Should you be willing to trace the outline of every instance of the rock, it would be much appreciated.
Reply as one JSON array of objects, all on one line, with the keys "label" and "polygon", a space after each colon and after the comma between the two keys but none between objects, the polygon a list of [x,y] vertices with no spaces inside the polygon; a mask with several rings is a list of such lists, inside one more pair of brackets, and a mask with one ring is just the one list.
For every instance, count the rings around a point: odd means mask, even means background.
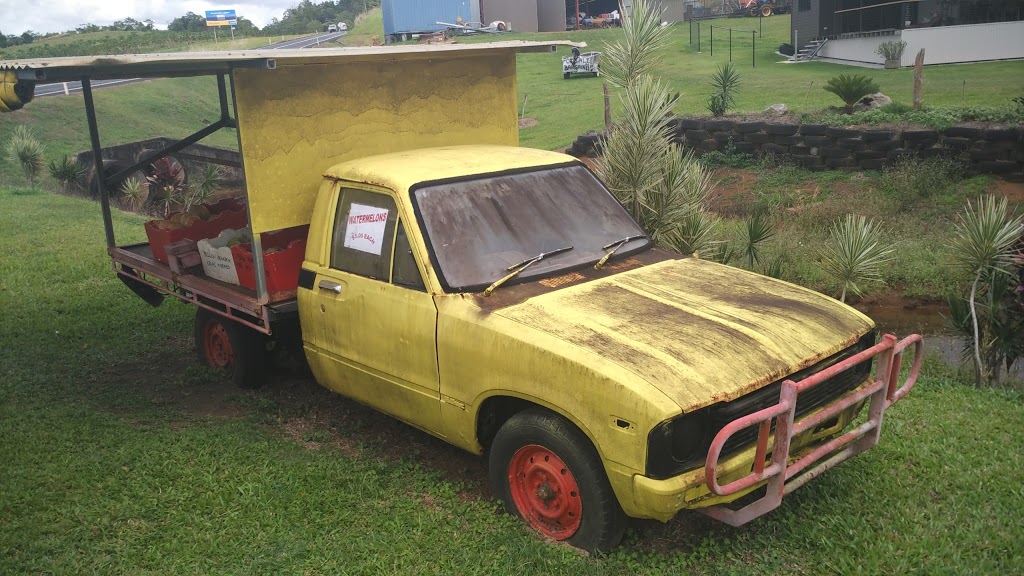
[{"label": "rock", "polygon": [[782,116],[788,114],[789,110],[787,105],[783,103],[777,103],[769,106],[763,110],[764,113],[775,114],[773,115]]},{"label": "rock", "polygon": [[863,111],[881,108],[892,103],[892,99],[885,95],[879,92],[880,93],[871,94],[864,97],[855,105],[855,111]]}]

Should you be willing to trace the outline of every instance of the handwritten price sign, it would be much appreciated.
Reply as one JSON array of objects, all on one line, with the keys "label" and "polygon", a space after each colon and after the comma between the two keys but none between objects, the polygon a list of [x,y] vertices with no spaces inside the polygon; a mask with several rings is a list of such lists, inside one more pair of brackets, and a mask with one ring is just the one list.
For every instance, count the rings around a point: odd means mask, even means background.
[{"label": "handwritten price sign", "polygon": [[345,236],[345,247],[377,255],[381,254],[384,237],[389,211],[388,209],[356,204],[352,204],[349,213]]}]

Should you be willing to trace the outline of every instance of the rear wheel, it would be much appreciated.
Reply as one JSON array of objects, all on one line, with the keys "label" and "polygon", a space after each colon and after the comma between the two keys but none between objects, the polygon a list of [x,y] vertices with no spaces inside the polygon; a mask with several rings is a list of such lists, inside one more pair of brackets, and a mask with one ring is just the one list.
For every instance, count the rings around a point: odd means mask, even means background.
[{"label": "rear wheel", "polygon": [[624,531],[626,519],[610,486],[597,452],[583,433],[566,419],[543,409],[531,409],[512,416],[499,430],[492,444],[489,459],[489,474],[492,490],[503,502],[507,511],[524,519],[528,525],[549,537],[589,551],[607,551],[618,545]]},{"label": "rear wheel", "polygon": [[200,363],[222,373],[236,385],[243,388],[258,388],[264,384],[266,372],[266,359],[264,339],[261,334],[207,310],[200,308],[197,312],[195,322],[195,340]]},{"label": "rear wheel", "polygon": [[761,15],[764,17],[768,17],[772,15],[773,14],[771,5],[764,5],[761,9]]},{"label": "rear wheel", "polygon": [[571,73],[569,72],[564,72],[563,74],[563,78],[565,79],[569,79],[571,75]]}]

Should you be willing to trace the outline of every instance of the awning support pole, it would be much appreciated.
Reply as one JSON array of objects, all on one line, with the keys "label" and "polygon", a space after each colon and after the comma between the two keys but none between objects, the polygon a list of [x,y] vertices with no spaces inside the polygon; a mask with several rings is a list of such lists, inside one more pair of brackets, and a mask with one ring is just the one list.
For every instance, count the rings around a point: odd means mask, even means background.
[{"label": "awning support pole", "polygon": [[81,80],[87,119],[93,156],[96,179],[101,206],[107,244],[110,249],[115,246],[115,240],[108,194],[103,169],[102,150],[98,130],[90,78],[84,75]]}]

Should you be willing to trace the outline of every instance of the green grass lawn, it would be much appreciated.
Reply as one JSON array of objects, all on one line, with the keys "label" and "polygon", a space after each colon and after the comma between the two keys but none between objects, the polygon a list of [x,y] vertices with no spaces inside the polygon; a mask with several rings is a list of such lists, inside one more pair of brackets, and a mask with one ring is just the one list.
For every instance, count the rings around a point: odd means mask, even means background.
[{"label": "green grass lawn", "polygon": [[[0,325],[0,528],[0,574],[74,574],[513,574],[1009,574],[1024,566],[1024,428],[1024,396],[1017,391],[973,389],[956,381],[939,364],[929,364],[915,391],[886,415],[882,445],[811,482],[765,518],[743,528],[732,529],[687,512],[668,524],[638,523],[617,551],[600,559],[542,540],[497,510],[487,493],[483,462],[289,374],[276,371],[265,390],[239,391],[194,365],[190,307],[173,302],[152,310],[115,279],[105,255],[100,210],[92,202],[10,187],[0,189],[0,225],[6,249],[0,252],[0,304],[7,315]],[[142,217],[114,212],[115,225],[122,240],[143,240]]]},{"label": "green grass lawn", "polygon": [[[751,66],[751,39],[749,34],[734,34],[733,61],[742,78],[734,112],[757,112],[774,103],[786,103],[793,113],[816,112],[842,103],[836,96],[821,89],[828,79],[839,74],[867,74],[878,83],[882,92],[899,102],[909,104],[911,100],[913,69],[881,70],[818,62],[787,64],[775,52],[782,43],[789,42],[789,16],[774,16],[763,20],[763,36],[756,41],[756,67]],[[526,54],[518,57],[518,87],[520,104],[526,99],[526,116],[537,118],[538,125],[521,131],[522,145],[549,149],[566,146],[578,135],[590,130],[603,130],[602,80],[582,76],[563,80],[559,61],[569,50],[561,49],[555,54]],[[708,115],[705,104],[710,92],[708,79],[718,66],[728,62],[728,45],[716,28],[714,56],[710,52],[708,27],[713,24],[736,29],[757,30],[758,18],[736,18],[703,22],[701,52],[690,44],[690,29],[687,23],[672,25],[670,46],[665,50],[658,76],[681,96],[675,113],[682,115]],[[926,106],[977,106],[1010,107],[1012,98],[1024,94],[1024,61],[930,66],[925,68],[924,101]],[[619,29],[537,34],[511,34],[509,38],[529,40],[564,39],[586,42],[589,50],[601,51],[621,37]]]}]

